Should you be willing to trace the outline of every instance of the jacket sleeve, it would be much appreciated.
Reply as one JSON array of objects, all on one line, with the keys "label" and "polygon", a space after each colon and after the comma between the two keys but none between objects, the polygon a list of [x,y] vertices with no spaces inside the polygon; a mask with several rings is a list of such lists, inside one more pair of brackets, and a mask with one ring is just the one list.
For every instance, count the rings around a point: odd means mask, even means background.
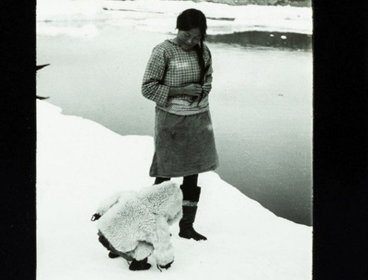
[{"label": "jacket sleeve", "polygon": [[160,216],[158,216],[156,220],[156,232],[153,238],[153,245],[154,249],[153,253],[156,259],[157,264],[163,266],[167,264],[172,262],[174,259],[174,252],[173,247],[171,243],[170,236],[169,227],[164,217]]},{"label": "jacket sleeve", "polygon": [[203,87],[202,85],[204,95],[208,95],[210,92],[212,88],[212,75],[213,71],[212,64],[212,60],[211,53],[207,46],[205,46],[206,58],[206,67],[207,71],[205,73]]},{"label": "jacket sleeve", "polygon": [[101,203],[97,209],[95,213],[100,215],[101,216],[107,212],[111,207],[117,203],[118,203],[122,193],[120,192],[119,192],[112,195],[103,201]]},{"label": "jacket sleeve", "polygon": [[153,50],[150,58],[146,67],[143,79],[142,86],[142,95],[148,99],[153,101],[157,104],[166,108],[169,95],[169,87],[162,84],[165,75],[167,60],[164,49],[156,46]]}]

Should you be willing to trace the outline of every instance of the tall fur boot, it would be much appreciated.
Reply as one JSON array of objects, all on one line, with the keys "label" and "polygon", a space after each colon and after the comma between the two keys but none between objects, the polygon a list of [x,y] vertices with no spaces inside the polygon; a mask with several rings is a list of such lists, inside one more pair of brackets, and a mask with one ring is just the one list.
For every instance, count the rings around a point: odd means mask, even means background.
[{"label": "tall fur boot", "polygon": [[202,240],[207,240],[207,238],[194,230],[193,225],[196,216],[197,208],[197,204],[199,200],[201,188],[197,186],[195,187],[186,187],[182,185],[180,187],[183,192],[183,214],[182,218],[179,223],[180,230],[179,235],[180,237],[188,239],[193,239],[197,241]]}]

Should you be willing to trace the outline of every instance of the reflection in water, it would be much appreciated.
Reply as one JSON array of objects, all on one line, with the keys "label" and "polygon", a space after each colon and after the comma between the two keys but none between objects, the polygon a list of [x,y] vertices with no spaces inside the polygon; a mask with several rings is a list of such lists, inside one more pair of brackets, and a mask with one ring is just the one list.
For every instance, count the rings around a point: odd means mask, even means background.
[{"label": "reflection in water", "polygon": [[312,46],[312,35],[304,34],[293,33],[253,31],[247,32],[239,32],[228,34],[208,35],[207,40],[208,42],[221,43],[236,44],[244,46],[263,46],[281,48],[287,48],[301,50],[311,50]]}]

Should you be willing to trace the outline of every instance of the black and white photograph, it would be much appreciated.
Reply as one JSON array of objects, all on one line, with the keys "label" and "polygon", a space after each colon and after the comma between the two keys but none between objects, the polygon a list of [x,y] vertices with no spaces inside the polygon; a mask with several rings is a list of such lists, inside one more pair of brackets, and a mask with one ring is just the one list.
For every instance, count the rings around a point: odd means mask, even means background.
[{"label": "black and white photograph", "polygon": [[313,12],[311,0],[38,0],[36,8],[36,122],[36,202],[37,280],[81,280],[156,279],[311,280],[313,257]]}]

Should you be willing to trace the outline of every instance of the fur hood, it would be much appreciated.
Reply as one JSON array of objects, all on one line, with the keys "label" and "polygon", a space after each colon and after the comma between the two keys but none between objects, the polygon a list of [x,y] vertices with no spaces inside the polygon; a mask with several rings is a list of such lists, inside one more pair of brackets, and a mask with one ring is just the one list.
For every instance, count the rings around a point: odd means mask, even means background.
[{"label": "fur hood", "polygon": [[138,192],[121,192],[114,195],[103,202],[95,213],[101,216],[97,223],[97,228],[111,244],[117,250],[130,255],[137,260],[144,259],[153,253],[158,265],[164,265],[174,260],[173,250],[170,239],[169,225],[179,220],[182,216],[182,193],[179,187],[175,182],[167,181],[157,185],[155,185],[144,188]]}]

